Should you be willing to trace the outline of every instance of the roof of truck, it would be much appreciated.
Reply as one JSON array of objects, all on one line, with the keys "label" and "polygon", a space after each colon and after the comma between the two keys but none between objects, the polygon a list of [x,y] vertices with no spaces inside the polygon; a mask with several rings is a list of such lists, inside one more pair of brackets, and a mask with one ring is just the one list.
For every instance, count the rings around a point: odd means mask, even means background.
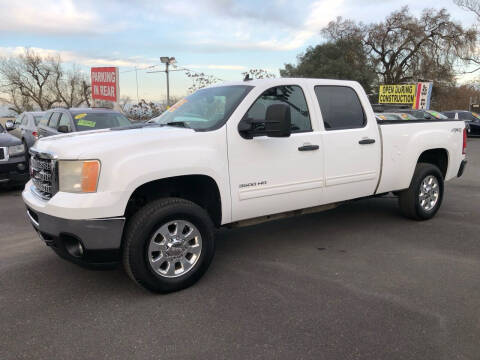
[{"label": "roof of truck", "polygon": [[288,84],[293,85],[296,83],[310,83],[315,84],[321,82],[326,84],[337,85],[345,85],[360,84],[355,81],[339,80],[327,79],[305,78],[272,78],[268,79],[258,79],[239,81],[217,83],[208,87],[231,86],[239,85],[262,86],[268,86],[283,85]]}]

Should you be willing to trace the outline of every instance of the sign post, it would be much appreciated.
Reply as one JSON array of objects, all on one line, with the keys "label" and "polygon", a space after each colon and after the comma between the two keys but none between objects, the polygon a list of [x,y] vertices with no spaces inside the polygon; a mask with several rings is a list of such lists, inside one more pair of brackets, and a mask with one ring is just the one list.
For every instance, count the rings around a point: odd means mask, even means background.
[{"label": "sign post", "polygon": [[93,101],[100,100],[109,101],[114,103],[114,106],[119,100],[119,84],[118,67],[92,67],[91,70],[91,79],[92,97]]}]

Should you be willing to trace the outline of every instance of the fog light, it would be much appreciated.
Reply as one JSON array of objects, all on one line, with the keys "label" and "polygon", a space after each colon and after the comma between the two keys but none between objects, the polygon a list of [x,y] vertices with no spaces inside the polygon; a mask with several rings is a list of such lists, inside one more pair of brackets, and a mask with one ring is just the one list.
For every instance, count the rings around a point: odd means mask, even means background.
[{"label": "fog light", "polygon": [[18,170],[22,171],[26,170],[24,169],[26,168],[24,163],[21,163],[17,164],[17,166]]}]

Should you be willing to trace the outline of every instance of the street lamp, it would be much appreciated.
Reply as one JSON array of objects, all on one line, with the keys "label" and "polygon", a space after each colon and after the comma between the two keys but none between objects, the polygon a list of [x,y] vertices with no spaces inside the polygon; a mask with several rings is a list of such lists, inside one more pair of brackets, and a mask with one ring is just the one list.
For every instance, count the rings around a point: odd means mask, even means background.
[{"label": "street lamp", "polygon": [[169,65],[174,64],[176,61],[175,57],[162,56],[161,58],[160,56],[160,61],[165,64],[166,81],[167,87],[167,108],[170,104],[169,87]]}]

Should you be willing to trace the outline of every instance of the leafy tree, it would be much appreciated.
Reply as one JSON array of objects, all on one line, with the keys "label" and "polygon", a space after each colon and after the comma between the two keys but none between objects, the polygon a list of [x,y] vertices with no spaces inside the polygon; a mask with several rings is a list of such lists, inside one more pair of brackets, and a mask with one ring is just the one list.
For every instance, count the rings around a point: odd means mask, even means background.
[{"label": "leafy tree", "polygon": [[454,83],[454,68],[455,64],[474,50],[477,38],[477,32],[474,28],[464,29],[462,25],[451,20],[450,16],[446,10],[425,9],[418,18],[410,14],[408,7],[403,8],[390,14],[383,22],[365,25],[340,18],[332,22],[323,30],[323,34],[330,40],[347,39],[359,39],[370,61],[374,66],[375,71],[383,83],[390,84],[409,82],[421,79],[428,79],[450,83]]},{"label": "leafy tree", "polygon": [[299,55],[297,65],[285,64],[285,68],[280,70],[281,77],[302,77],[321,78],[351,80],[356,80],[369,92],[376,76],[373,68],[369,61],[368,56],[364,49],[361,41],[357,38],[352,37],[350,38],[341,38],[313,47],[309,47],[304,54]]},{"label": "leafy tree", "polygon": [[244,78],[248,75],[250,78],[255,79],[264,79],[275,78],[275,75],[272,73],[264,69],[250,69],[245,72],[242,72],[242,74]]}]

